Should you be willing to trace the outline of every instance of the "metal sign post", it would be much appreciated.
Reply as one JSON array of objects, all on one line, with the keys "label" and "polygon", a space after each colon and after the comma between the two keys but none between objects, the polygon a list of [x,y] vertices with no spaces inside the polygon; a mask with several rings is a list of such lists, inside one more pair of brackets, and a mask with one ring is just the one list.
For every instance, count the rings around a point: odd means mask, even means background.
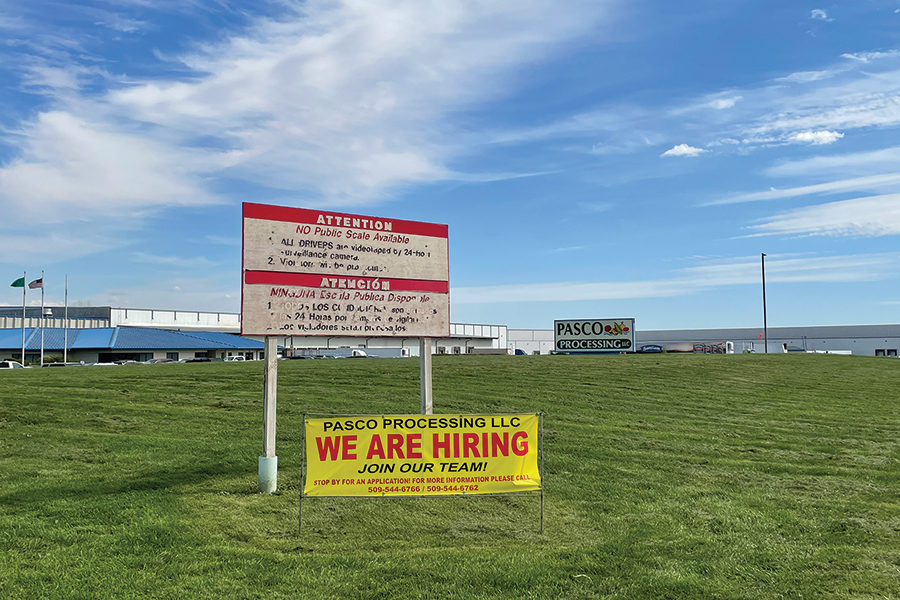
[{"label": "metal sign post", "polygon": [[432,369],[432,339],[424,337],[420,339],[420,380],[421,414],[433,415]]},{"label": "metal sign post", "polygon": [[277,490],[277,456],[275,452],[277,378],[277,338],[273,336],[265,336],[264,402],[263,437],[262,454],[259,458],[258,469],[258,492],[269,494]]}]

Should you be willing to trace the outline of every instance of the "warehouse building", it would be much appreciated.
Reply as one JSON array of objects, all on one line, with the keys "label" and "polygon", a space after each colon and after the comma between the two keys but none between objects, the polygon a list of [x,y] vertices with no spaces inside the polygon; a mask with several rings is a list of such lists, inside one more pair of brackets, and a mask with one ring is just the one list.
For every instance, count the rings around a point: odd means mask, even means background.
[{"label": "warehouse building", "polygon": [[[149,358],[206,356],[219,358],[239,354],[252,358],[262,358],[262,337],[240,336],[240,317],[238,313],[100,307],[54,307],[44,307],[43,320],[45,353],[51,351],[61,353],[66,330],[69,338],[69,352],[77,351],[88,357],[73,359],[88,362],[107,362],[99,359],[127,355],[153,355]],[[352,348],[371,349],[370,356],[419,356],[419,338],[278,336],[278,345],[289,355],[305,349],[330,351]],[[432,339],[433,352],[437,354],[507,353],[507,326],[497,325],[450,323],[449,337]],[[21,353],[22,307],[0,307],[0,357],[18,357]],[[26,360],[38,360],[40,347],[41,308],[27,306],[25,315],[26,341]],[[195,347],[189,345],[202,338],[206,344]],[[133,339],[140,332],[145,332],[140,341]],[[125,357],[111,360],[139,360]]]},{"label": "warehouse building", "polygon": [[[39,362],[42,348],[46,359],[62,360],[64,344],[67,349],[67,362],[104,363],[128,360],[142,362],[152,359],[222,359],[232,356],[240,356],[247,360],[263,358],[263,343],[232,334],[219,332],[185,332],[148,328],[119,326],[99,328],[75,328],[67,330],[59,328],[25,328],[25,360],[29,362]],[[0,358],[19,358],[22,346],[22,329],[1,329],[0,334]]]},{"label": "warehouse building", "polygon": [[[649,345],[658,345],[669,351],[701,351],[705,348],[721,347],[737,353],[749,352],[761,353],[804,352],[836,353],[869,356],[897,357],[900,349],[900,325],[811,326],[807,327],[770,327],[767,332],[768,347],[766,347],[762,328],[687,329],[679,330],[641,330],[636,320],[636,349]],[[508,346],[511,352],[520,350],[528,354],[550,354],[554,349],[554,333],[552,329],[509,329],[508,334]]]},{"label": "warehouse building", "polygon": [[[61,306],[44,308],[45,345],[48,331],[53,330],[99,329],[124,331],[122,343],[130,339],[131,330],[157,330],[204,336],[208,344],[219,343],[223,345],[190,347],[191,338],[164,337],[160,332],[148,348],[123,348],[111,343],[95,348],[97,355],[152,354],[154,358],[176,353],[182,358],[192,353],[201,356],[213,353],[218,357],[238,354],[260,358],[262,338],[240,337],[240,317],[239,313],[99,307],[68,307],[68,321]],[[893,357],[900,353],[900,325],[853,325],[849,326],[774,327],[768,328],[768,352],[824,352]],[[506,325],[451,323],[449,336],[433,340],[433,353],[457,355],[495,353],[550,354],[553,350],[553,329],[508,329]],[[725,348],[737,353],[748,352],[762,353],[766,351],[762,328],[685,329],[675,330],[641,330],[639,318],[636,322],[636,347],[658,345],[670,351],[693,351],[694,347]],[[320,349],[329,351],[356,348],[368,349],[371,355],[396,356],[419,356],[419,338],[278,336],[278,343],[285,354]],[[0,307],[0,356],[19,356],[21,349],[22,307]],[[28,306],[24,325],[29,332],[28,352],[32,352],[41,323],[41,308]],[[119,337],[112,333],[92,334],[118,342]],[[214,338],[207,334],[230,334],[231,337]],[[62,351],[61,337],[54,347]],[[78,344],[86,344],[90,338],[85,336]],[[172,347],[164,348],[157,344],[171,343]]]}]

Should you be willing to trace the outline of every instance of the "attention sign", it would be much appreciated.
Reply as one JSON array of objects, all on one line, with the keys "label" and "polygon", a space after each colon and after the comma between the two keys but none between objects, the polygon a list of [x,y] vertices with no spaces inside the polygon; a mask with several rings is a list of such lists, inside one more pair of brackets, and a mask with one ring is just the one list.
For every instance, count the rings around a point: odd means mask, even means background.
[{"label": "attention sign", "polygon": [[448,229],[446,225],[268,205],[243,203],[243,271],[241,329],[242,335],[270,335],[444,337],[449,335],[449,288]]},{"label": "attention sign", "polygon": [[558,320],[554,321],[554,347],[557,352],[634,352],[635,346],[634,318],[629,318],[623,319],[592,319]]},{"label": "attention sign", "polygon": [[517,415],[398,415],[316,418],[305,419],[305,437],[306,467],[303,494],[307,496],[404,496],[488,494],[541,490],[541,477],[538,465],[540,414]]}]

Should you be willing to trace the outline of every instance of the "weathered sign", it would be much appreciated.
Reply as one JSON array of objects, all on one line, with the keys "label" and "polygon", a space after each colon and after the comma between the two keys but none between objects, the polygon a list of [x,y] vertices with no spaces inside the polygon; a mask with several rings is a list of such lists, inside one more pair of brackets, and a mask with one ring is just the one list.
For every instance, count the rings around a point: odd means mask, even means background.
[{"label": "weathered sign", "polygon": [[243,246],[242,335],[266,335],[443,337],[449,335],[449,294],[448,229],[447,225],[248,203],[243,204]]}]

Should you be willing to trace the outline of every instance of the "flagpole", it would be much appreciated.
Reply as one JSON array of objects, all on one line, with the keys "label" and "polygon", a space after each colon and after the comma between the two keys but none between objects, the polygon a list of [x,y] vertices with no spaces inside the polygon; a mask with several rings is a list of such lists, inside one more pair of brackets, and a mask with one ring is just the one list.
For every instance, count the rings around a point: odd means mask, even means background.
[{"label": "flagpole", "polygon": [[64,359],[63,364],[67,363],[67,340],[68,320],[67,311],[68,307],[67,298],[67,273],[65,279],[65,298],[64,321]]},{"label": "flagpole", "polygon": [[25,365],[25,329],[26,307],[27,272],[23,271],[23,305],[22,328],[22,345],[21,362],[24,367]]},{"label": "flagpole", "polygon": [[41,282],[41,314],[40,318],[41,336],[40,361],[40,366],[43,367],[44,361],[44,287],[43,282],[44,276],[44,272],[42,269]]}]

